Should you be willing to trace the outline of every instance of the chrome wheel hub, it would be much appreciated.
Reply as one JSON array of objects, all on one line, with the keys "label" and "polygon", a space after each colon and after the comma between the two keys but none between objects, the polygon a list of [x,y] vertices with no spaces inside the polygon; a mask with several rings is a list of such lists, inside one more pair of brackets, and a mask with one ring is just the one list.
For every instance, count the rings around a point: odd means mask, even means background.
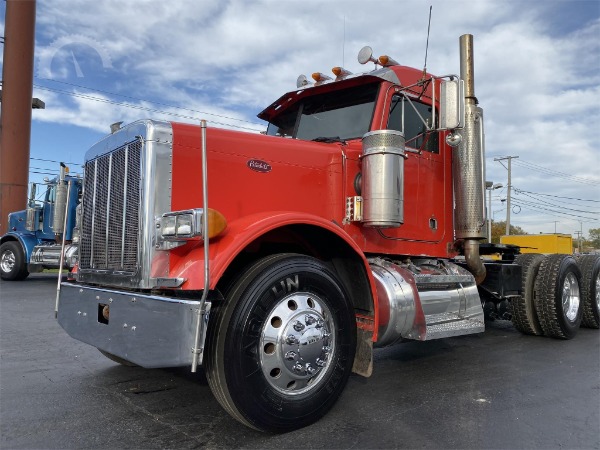
[{"label": "chrome wheel hub", "polygon": [[562,291],[562,308],[568,320],[574,322],[580,307],[580,296],[579,285],[574,274],[569,272],[565,278]]},{"label": "chrome wheel hub", "polygon": [[315,388],[328,370],[330,360],[335,350],[335,325],[329,308],[319,297],[310,293],[300,292],[286,296],[274,308],[269,315],[261,332],[260,349],[261,368],[266,379],[273,388],[285,394],[294,395],[300,394]]},{"label": "chrome wheel hub", "polygon": [[6,252],[3,252],[1,257],[0,264],[1,270],[6,273],[8,273],[12,271],[15,265],[15,255],[12,251],[8,250],[4,251]]}]

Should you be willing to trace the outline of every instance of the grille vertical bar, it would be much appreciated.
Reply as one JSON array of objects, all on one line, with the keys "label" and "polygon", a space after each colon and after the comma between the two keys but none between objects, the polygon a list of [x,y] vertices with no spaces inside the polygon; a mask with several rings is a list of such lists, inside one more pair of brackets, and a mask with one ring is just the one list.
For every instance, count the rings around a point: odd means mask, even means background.
[{"label": "grille vertical bar", "polygon": [[86,163],[84,187],[82,225],[80,252],[80,270],[100,270],[104,272],[135,273],[138,268],[138,241],[140,196],[141,140],[137,140]]},{"label": "grille vertical bar", "polygon": [[[127,197],[127,185],[128,163],[128,156],[129,148],[130,147],[126,146],[124,156],[124,188],[123,195],[122,216],[122,220],[121,229],[124,230],[126,225],[126,219]],[[121,268],[124,264],[125,240],[125,233],[121,233]]]}]

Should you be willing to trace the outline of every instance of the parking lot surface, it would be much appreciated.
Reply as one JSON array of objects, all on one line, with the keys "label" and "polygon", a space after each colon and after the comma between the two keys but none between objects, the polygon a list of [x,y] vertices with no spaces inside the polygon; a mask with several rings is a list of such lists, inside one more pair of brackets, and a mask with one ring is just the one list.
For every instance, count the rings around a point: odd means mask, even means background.
[{"label": "parking lot surface", "polygon": [[21,282],[0,282],[0,448],[295,448],[318,449],[347,448],[386,448],[469,449],[498,448],[577,449],[600,448],[600,332],[582,328],[575,339],[568,341],[520,335],[509,322],[489,322],[486,333],[435,341],[406,343],[376,351],[373,377],[366,379],[353,374],[342,396],[329,414],[312,426],[282,435],[258,433],[239,424],[222,409],[212,395],[202,371],[192,375],[187,368],[155,370],[121,366],[105,358],[94,348],[70,338],[54,320],[56,277],[50,274],[36,274]]}]

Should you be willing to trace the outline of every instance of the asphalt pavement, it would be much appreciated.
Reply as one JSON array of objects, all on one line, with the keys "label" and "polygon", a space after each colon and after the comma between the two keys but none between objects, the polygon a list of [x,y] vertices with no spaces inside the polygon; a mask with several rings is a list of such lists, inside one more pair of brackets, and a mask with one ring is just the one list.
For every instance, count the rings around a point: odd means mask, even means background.
[{"label": "asphalt pavement", "polygon": [[568,341],[522,335],[508,322],[489,322],[486,333],[434,341],[405,343],[377,351],[373,376],[367,379],[353,374],[340,400],[324,418],[307,428],[280,435],[260,433],[249,429],[230,418],[213,397],[202,370],[193,375],[188,368],[153,370],[121,366],[105,358],[95,348],[71,339],[53,318],[57,279],[51,274],[36,274],[21,282],[0,282],[0,449],[62,448],[247,448],[318,449],[348,448],[501,449],[600,449],[600,331],[582,328],[575,339]]}]

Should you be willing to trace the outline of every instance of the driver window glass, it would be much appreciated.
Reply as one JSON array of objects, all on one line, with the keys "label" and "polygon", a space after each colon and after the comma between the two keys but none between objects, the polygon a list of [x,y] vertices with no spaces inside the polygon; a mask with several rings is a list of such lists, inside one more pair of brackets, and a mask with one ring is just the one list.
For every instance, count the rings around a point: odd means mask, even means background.
[{"label": "driver window glass", "polygon": [[56,186],[51,186],[47,191],[46,198],[46,202],[51,203],[55,203],[56,193]]},{"label": "driver window glass", "polygon": [[[404,110],[404,129],[407,147],[435,153],[439,153],[438,132],[425,133],[426,127],[424,123],[406,98],[402,96],[394,95],[392,99],[388,124],[388,129],[402,131],[402,110]],[[431,122],[431,108],[430,106],[411,99],[412,103],[429,126]],[[404,102],[404,108],[402,106],[402,102]]]}]

